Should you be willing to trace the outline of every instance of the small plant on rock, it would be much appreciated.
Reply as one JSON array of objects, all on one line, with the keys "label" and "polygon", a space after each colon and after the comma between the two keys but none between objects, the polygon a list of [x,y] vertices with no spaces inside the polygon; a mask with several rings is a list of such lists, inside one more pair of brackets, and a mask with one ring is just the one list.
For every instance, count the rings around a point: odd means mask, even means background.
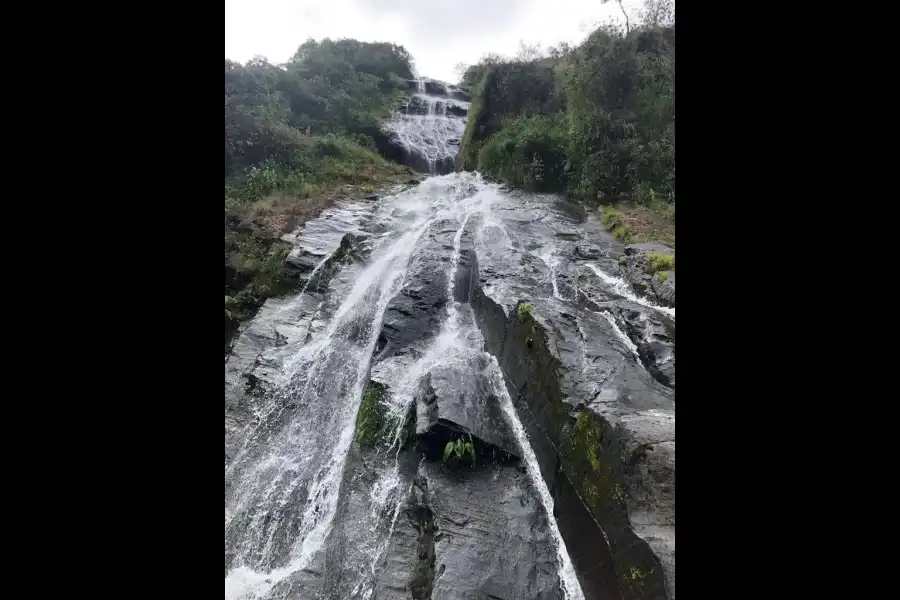
[{"label": "small plant on rock", "polygon": [[469,464],[473,465],[476,461],[476,452],[470,435],[468,441],[460,438],[454,441],[447,442],[445,446],[442,461],[448,464],[455,465]]},{"label": "small plant on rock", "polygon": [[652,572],[652,570],[648,571],[639,567],[631,567],[625,574],[625,578],[632,587],[639,590],[643,590],[646,580]]}]

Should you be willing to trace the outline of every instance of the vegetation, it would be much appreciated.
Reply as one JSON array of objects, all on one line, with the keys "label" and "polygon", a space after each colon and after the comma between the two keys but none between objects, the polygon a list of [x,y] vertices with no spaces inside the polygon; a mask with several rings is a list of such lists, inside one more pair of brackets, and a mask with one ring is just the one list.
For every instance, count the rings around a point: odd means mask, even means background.
[{"label": "vegetation", "polygon": [[619,203],[617,207],[607,206],[603,208],[602,219],[605,226],[618,240],[624,243],[657,242],[665,244],[674,248],[676,243],[675,236],[674,205],[643,205],[625,202]]},{"label": "vegetation", "polygon": [[382,401],[386,386],[374,381],[369,384],[364,393],[357,415],[356,428],[356,439],[363,448],[372,448],[385,437],[389,423],[387,417],[387,407]]},{"label": "vegetation", "polygon": [[[564,193],[590,206],[618,204],[626,213],[637,207],[656,212],[662,221],[673,222],[675,197],[675,33],[673,0],[647,0],[640,22],[621,28],[614,25],[599,26],[580,47],[555,49],[545,53],[523,49],[515,60],[504,60],[492,55],[464,71],[461,84],[472,89],[474,97],[458,161],[459,168],[477,170],[505,183],[531,191]],[[618,237],[623,240],[666,236],[673,225],[634,232],[620,223]]]},{"label": "vegetation", "polygon": [[474,465],[476,461],[476,451],[470,435],[468,441],[461,438],[446,443],[442,459],[445,463],[453,465]]},{"label": "vegetation", "polygon": [[657,252],[649,252],[649,263],[646,270],[647,274],[661,273],[675,268],[675,257],[673,254],[669,254]]},{"label": "vegetation", "polygon": [[606,206],[601,213],[601,219],[605,228],[613,234],[616,239],[626,244],[630,243],[634,240],[635,236],[632,230],[626,225],[621,222],[621,215],[620,211],[611,206]]},{"label": "vegetation", "polygon": [[415,432],[416,414],[414,402],[400,424],[400,419],[392,418],[389,414],[385,396],[388,392],[386,386],[376,381],[371,381],[365,390],[357,415],[356,426],[356,439],[362,448],[369,449],[379,446],[390,447],[396,443],[400,448],[405,449],[411,447],[415,442],[416,437]]},{"label": "vegetation", "polygon": [[630,586],[638,591],[642,591],[645,585],[647,578],[652,574],[652,570],[648,570],[640,567],[630,567],[624,574],[624,578]]},{"label": "vegetation", "polygon": [[520,324],[527,322],[533,318],[532,312],[532,308],[531,304],[527,303],[520,303],[517,307],[517,319]]},{"label": "vegetation", "polygon": [[289,248],[277,239],[340,195],[369,192],[387,184],[408,180],[413,174],[408,168],[386,161],[376,151],[386,139],[379,126],[408,85],[413,72],[411,58],[404,48],[391,44],[327,39],[321,42],[307,40],[287,64],[274,65],[257,58],[243,65],[225,59],[225,244],[226,346],[239,323],[250,316],[266,298],[286,291],[295,284],[280,266]]}]

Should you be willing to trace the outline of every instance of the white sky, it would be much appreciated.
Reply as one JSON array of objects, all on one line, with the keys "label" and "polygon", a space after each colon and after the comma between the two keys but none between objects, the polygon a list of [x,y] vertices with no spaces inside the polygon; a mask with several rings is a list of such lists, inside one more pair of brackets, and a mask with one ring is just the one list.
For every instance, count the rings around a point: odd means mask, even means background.
[{"label": "white sky", "polygon": [[[286,62],[307,38],[353,38],[364,41],[385,41],[403,45],[413,55],[418,74],[454,83],[457,79],[454,69],[457,63],[471,64],[490,51],[512,57],[518,49],[520,40],[530,44],[540,43],[545,47],[563,41],[575,44],[583,40],[597,22],[621,18],[620,8],[614,1],[604,5],[598,0],[225,0],[225,57],[242,63],[259,54],[274,63]],[[634,10],[643,3],[639,0],[626,0],[625,4],[633,20]]]}]

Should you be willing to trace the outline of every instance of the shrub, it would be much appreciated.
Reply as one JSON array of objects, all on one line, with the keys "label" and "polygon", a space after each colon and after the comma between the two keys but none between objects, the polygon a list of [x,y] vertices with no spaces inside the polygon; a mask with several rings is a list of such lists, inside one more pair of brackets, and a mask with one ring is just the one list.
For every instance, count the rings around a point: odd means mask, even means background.
[{"label": "shrub", "polygon": [[[644,11],[645,22],[627,33],[612,26],[599,26],[580,47],[533,60],[503,60],[493,56],[465,71],[463,81],[476,89],[462,143],[458,163],[460,169],[481,170],[506,183],[529,190],[565,192],[580,201],[593,205],[628,199],[643,205],[675,203],[675,27],[669,16],[667,0],[659,0]],[[627,230],[617,234],[627,240]]]},{"label": "shrub", "polygon": [[649,263],[646,270],[647,274],[651,274],[672,270],[675,266],[675,258],[674,254],[668,254],[657,252],[649,252]]},{"label": "shrub", "polygon": [[533,318],[532,312],[532,308],[531,304],[527,303],[520,303],[517,308],[517,316],[519,324],[524,323]]},{"label": "shrub", "polygon": [[507,183],[530,191],[547,192],[561,191],[565,188],[567,166],[565,132],[562,120],[557,117],[532,116],[510,119],[499,132],[489,138],[479,152],[478,159],[479,168],[487,174]]}]

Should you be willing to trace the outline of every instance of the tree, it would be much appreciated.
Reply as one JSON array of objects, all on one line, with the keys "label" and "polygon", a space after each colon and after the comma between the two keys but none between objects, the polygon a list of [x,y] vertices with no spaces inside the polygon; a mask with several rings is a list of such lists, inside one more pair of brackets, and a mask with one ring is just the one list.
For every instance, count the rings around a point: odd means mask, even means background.
[{"label": "tree", "polygon": [[521,62],[529,62],[540,59],[542,57],[542,53],[540,43],[531,45],[527,44],[522,40],[519,41],[519,49],[514,60]]},{"label": "tree", "polygon": [[643,7],[639,12],[639,20],[645,25],[657,27],[662,27],[674,25],[675,21],[675,0],[645,0]]},{"label": "tree", "polygon": [[[624,7],[622,0],[615,0],[619,6],[625,18],[625,25],[626,35],[630,30],[630,23],[629,18],[627,12]],[[606,4],[611,0],[601,0],[601,4]]]}]

